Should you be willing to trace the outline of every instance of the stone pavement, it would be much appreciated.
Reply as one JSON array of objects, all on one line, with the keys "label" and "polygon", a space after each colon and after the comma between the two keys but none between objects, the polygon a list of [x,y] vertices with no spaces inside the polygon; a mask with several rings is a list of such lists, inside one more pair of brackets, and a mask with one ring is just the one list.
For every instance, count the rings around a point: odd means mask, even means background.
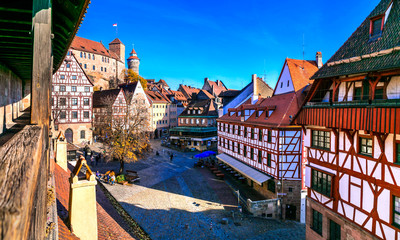
[{"label": "stone pavement", "polygon": [[[136,163],[125,164],[126,169],[138,171],[141,181],[130,186],[124,186],[117,184],[112,186],[107,184],[105,186],[127,211],[144,229],[152,239],[277,239],[305,239],[305,225],[290,221],[282,222],[274,220],[269,220],[242,215],[237,212],[237,200],[229,187],[224,181],[215,179],[208,169],[193,168],[194,161],[192,157],[195,153],[182,153],[173,151],[169,149],[164,150],[174,152],[175,158],[171,163],[167,154],[162,154],[163,149],[157,141],[152,142],[154,153]],[[103,173],[111,169],[118,169],[118,163],[101,163],[93,168]],[[228,224],[225,225],[221,223],[222,218],[228,218]],[[155,156],[156,151],[160,152],[161,156]]]}]

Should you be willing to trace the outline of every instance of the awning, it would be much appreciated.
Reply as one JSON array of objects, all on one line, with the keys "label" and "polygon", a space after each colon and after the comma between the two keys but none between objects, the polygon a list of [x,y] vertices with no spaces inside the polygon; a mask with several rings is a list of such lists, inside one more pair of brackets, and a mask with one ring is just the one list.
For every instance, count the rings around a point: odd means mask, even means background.
[{"label": "awning", "polygon": [[272,178],[272,177],[265,174],[259,171],[254,169],[238,160],[224,153],[217,155],[217,158],[227,164],[234,169],[252,180],[258,184],[261,185],[265,182]]}]

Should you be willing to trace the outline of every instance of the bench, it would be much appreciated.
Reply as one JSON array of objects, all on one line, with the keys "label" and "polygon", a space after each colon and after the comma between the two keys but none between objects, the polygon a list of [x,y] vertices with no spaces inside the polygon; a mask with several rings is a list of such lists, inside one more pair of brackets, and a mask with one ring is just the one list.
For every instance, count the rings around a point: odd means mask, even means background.
[{"label": "bench", "polygon": [[126,172],[125,178],[127,181],[132,183],[133,182],[139,181],[140,179],[140,177],[139,177],[137,172],[132,170],[126,170],[127,174]]},{"label": "bench", "polygon": [[225,178],[224,177],[224,174],[223,173],[219,173],[215,175],[217,176],[216,177],[220,178],[221,179]]}]

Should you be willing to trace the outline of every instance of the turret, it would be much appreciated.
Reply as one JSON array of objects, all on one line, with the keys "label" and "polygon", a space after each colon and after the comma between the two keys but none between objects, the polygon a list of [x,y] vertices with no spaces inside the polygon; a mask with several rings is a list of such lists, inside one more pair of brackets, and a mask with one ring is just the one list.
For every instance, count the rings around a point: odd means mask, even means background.
[{"label": "turret", "polygon": [[120,60],[124,62],[125,58],[125,45],[117,38],[110,42],[109,45],[109,50],[115,53],[120,59]]},{"label": "turret", "polygon": [[140,60],[137,56],[137,54],[133,48],[130,54],[130,56],[127,60],[129,70],[130,69],[131,69],[138,74],[139,74],[139,68]]}]

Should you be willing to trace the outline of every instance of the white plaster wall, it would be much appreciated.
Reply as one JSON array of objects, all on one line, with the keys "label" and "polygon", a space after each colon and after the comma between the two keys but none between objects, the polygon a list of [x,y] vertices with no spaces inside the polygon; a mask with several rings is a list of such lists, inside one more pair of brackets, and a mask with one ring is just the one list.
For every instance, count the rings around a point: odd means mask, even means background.
[{"label": "white plaster wall", "polygon": [[349,201],[348,187],[349,185],[349,176],[350,175],[344,174],[342,178],[339,181],[339,193],[341,198],[346,201]]},{"label": "white plaster wall", "polygon": [[[294,87],[292,81],[289,69],[287,64],[285,64],[285,66],[280,77],[276,86],[276,88],[274,94],[275,95],[291,92],[295,91],[294,90]],[[288,84],[288,80],[289,82],[289,87]],[[281,86],[282,84],[282,88]]]},{"label": "white plaster wall", "polygon": [[400,76],[394,76],[396,77],[392,77],[387,87],[387,98],[390,99],[400,99]]},{"label": "white plaster wall", "polygon": [[386,189],[382,191],[378,198],[377,211],[379,215],[380,219],[381,219],[387,222],[390,222],[390,217],[391,215],[389,205],[391,202],[391,200],[390,191]]},{"label": "white plaster wall", "polygon": [[245,90],[236,97],[230,102],[227,104],[223,106],[223,114],[225,115],[228,111],[229,108],[235,108],[239,106],[246,100],[250,98],[253,94],[253,83],[252,83],[248,85]]},{"label": "white plaster wall", "polygon": [[385,150],[384,150],[388,161],[393,163],[393,156],[395,149],[393,149],[394,135],[395,134],[389,134],[385,141]]},{"label": "white plaster wall", "polygon": [[346,89],[346,85],[345,83],[341,83],[339,87],[338,100],[339,101],[343,101],[343,99],[345,95]]}]

